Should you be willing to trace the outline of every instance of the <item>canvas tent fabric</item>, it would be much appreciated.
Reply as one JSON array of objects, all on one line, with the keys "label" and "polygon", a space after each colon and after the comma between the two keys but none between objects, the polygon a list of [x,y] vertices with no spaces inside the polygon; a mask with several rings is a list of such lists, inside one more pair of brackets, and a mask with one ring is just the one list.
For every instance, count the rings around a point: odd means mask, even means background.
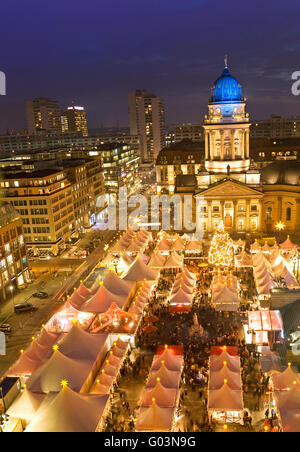
[{"label": "canvas tent fabric", "polygon": [[227,380],[227,384],[230,389],[236,390],[240,390],[242,389],[240,373],[238,372],[231,372],[228,367],[228,366],[225,365],[219,372],[210,372],[209,379],[209,390],[212,390],[221,389],[224,383],[225,378]]},{"label": "canvas tent fabric", "polygon": [[179,290],[172,296],[170,300],[170,304],[191,304],[193,299],[192,295],[191,294],[187,294],[183,289],[184,288],[179,288]]},{"label": "canvas tent fabric", "polygon": [[208,410],[221,411],[242,411],[244,407],[243,403],[242,390],[232,390],[227,383],[224,383],[222,387],[216,390],[212,390],[208,392]]},{"label": "canvas tent fabric", "polygon": [[183,357],[179,355],[174,355],[171,350],[166,350],[160,355],[155,355],[152,366],[151,370],[153,371],[157,371],[161,368],[163,360],[167,369],[171,371],[175,371],[179,372],[181,370],[183,359]]},{"label": "canvas tent fabric", "polygon": [[74,291],[74,292],[70,298],[68,300],[74,308],[78,309],[79,310],[86,300],[83,296],[79,295],[77,291]]},{"label": "canvas tent fabric", "polygon": [[67,433],[76,432],[95,432],[102,416],[108,401],[108,396],[88,395],[78,394],[67,387],[62,389],[60,393],[44,408],[38,411],[26,430],[26,432],[63,432]]},{"label": "canvas tent fabric", "polygon": [[37,338],[37,342],[41,345],[51,348],[57,341],[59,337],[60,336],[49,332],[43,327],[42,327],[41,331]]},{"label": "canvas tent fabric", "polygon": [[126,281],[121,278],[113,271],[109,271],[109,272],[106,276],[103,281],[103,286],[109,291],[118,295],[125,295],[129,296],[135,284],[134,283],[130,281]]},{"label": "canvas tent fabric", "polygon": [[230,355],[227,351],[223,351],[219,356],[211,356],[210,359],[210,371],[213,372],[217,372],[221,370],[224,366],[224,362],[226,362],[229,370],[232,372],[240,372],[240,358],[235,356]]},{"label": "canvas tent fabric", "polygon": [[77,360],[88,360],[95,361],[104,346],[108,336],[107,334],[91,334],[83,330],[76,323],[67,335],[62,338],[58,343],[59,347],[59,351],[64,355],[72,359]]},{"label": "canvas tent fabric", "polygon": [[92,294],[91,290],[86,287],[82,282],[77,290],[77,294],[82,297],[86,299],[90,298],[92,295]]},{"label": "canvas tent fabric", "polygon": [[295,386],[299,391],[300,387],[300,374],[295,372],[291,367],[292,366],[288,366],[285,371],[272,375],[272,383],[274,387],[275,390],[289,390],[294,388]]},{"label": "canvas tent fabric", "polygon": [[151,406],[153,402],[153,399],[155,399],[155,403],[160,407],[171,407],[175,406],[177,393],[177,389],[166,388],[158,381],[154,388],[146,390],[143,399],[142,406]]},{"label": "canvas tent fabric", "polygon": [[94,296],[85,302],[81,309],[84,312],[88,312],[96,314],[102,313],[107,311],[110,307],[112,303],[114,303],[121,308],[123,308],[127,301],[128,297],[127,295],[118,295],[110,291],[102,284]]},{"label": "canvas tent fabric", "polygon": [[167,260],[164,266],[164,268],[179,268],[183,266],[183,258],[176,254],[172,254]]},{"label": "canvas tent fabric", "polygon": [[148,265],[151,268],[163,268],[166,261],[166,257],[161,255],[158,251],[157,253],[154,254],[154,255],[151,259]]},{"label": "canvas tent fabric", "polygon": [[14,365],[8,370],[7,375],[10,376],[27,376],[32,375],[41,364],[41,360],[33,360],[29,358],[26,354],[22,353],[20,357]]},{"label": "canvas tent fabric", "polygon": [[178,388],[180,383],[180,372],[168,370],[166,366],[163,363],[159,370],[151,372],[150,376],[149,374],[149,379],[147,383],[147,388],[155,387],[157,382],[158,377],[159,378],[162,385],[167,388]]},{"label": "canvas tent fabric", "polygon": [[146,265],[142,261],[139,257],[131,266],[126,274],[123,278],[124,281],[129,281],[134,282],[147,280],[150,281],[156,281],[159,275],[159,272],[155,270],[150,268]]},{"label": "canvas tent fabric", "polygon": [[40,394],[34,393],[25,388],[24,390],[13,403],[7,411],[8,416],[20,419],[26,424],[30,423],[40,406],[45,397],[45,394]]},{"label": "canvas tent fabric", "polygon": [[30,377],[27,382],[27,388],[34,392],[42,393],[59,392],[61,387],[60,387],[61,380],[67,380],[71,389],[79,392],[88,377],[93,364],[91,361],[81,361],[72,359],[64,355],[58,350],[56,350],[49,359],[40,366]]},{"label": "canvas tent fabric", "polygon": [[171,431],[174,414],[174,408],[161,408],[155,403],[148,407],[142,408],[139,414],[138,419],[136,423],[136,430],[139,431],[166,432]]}]

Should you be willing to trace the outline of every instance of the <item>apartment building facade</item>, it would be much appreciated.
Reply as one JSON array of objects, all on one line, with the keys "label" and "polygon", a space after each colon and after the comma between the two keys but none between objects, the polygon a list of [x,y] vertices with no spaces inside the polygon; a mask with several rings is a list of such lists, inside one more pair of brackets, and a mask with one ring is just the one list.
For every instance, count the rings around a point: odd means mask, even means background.
[{"label": "apartment building facade", "polygon": [[101,166],[101,160],[88,159],[87,161],[82,160],[52,161],[43,161],[38,170],[22,171],[11,168],[3,173],[3,179],[0,184],[4,194],[4,199],[13,205],[22,218],[24,229],[24,239],[30,255],[58,255],[65,249],[66,243],[74,232],[88,228],[95,224],[97,216],[96,201],[98,196],[104,193],[104,184]]},{"label": "apartment building facade", "polygon": [[30,278],[27,255],[24,237],[22,220],[21,217],[12,205],[2,202],[0,205],[0,302],[4,301],[9,298],[14,296],[15,291],[22,288]]}]

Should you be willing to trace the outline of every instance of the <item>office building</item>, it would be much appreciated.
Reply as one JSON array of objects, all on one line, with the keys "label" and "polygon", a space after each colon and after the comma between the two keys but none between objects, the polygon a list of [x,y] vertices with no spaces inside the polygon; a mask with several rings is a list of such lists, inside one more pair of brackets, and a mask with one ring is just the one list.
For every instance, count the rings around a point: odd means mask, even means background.
[{"label": "office building", "polygon": [[161,99],[145,90],[138,90],[134,93],[130,93],[128,97],[129,107],[130,131],[131,135],[138,135],[140,142],[140,154],[142,162],[155,161],[160,151],[165,145],[165,114],[164,101]]},{"label": "office building", "polygon": [[59,105],[57,101],[45,98],[37,98],[27,102],[27,117],[28,133],[33,134],[40,130],[44,130],[53,133],[61,133],[61,125],[60,110]]}]

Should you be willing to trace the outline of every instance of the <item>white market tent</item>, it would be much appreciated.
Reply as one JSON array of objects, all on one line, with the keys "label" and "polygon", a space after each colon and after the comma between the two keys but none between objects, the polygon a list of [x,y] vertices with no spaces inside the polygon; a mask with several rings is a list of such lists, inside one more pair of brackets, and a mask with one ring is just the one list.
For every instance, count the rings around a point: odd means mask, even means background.
[{"label": "white market tent", "polygon": [[7,411],[7,414],[11,417],[17,418],[22,420],[23,427],[30,423],[40,406],[42,402],[45,398],[45,394],[40,394],[34,393],[25,388],[23,392],[20,394]]},{"label": "white market tent", "polygon": [[160,381],[157,381],[156,386],[150,389],[147,389],[144,395],[143,400],[142,406],[151,406],[153,403],[153,399],[155,399],[155,403],[160,407],[174,407],[176,403],[176,397],[178,392],[177,389],[166,388],[162,385]]},{"label": "white market tent", "polygon": [[228,369],[232,372],[240,372],[240,359],[238,356],[234,356],[230,355],[227,351],[223,351],[220,355],[216,356],[211,356],[210,359],[210,371],[213,372],[218,372],[223,369],[225,362]]},{"label": "white market tent", "polygon": [[88,360],[95,361],[102,350],[108,337],[108,334],[91,334],[86,331],[82,330],[76,323],[67,335],[65,336],[58,342],[59,350],[65,356],[75,360]]},{"label": "white market tent", "polygon": [[240,372],[231,372],[226,364],[219,372],[210,372],[209,377],[209,390],[214,390],[221,389],[224,384],[224,380],[227,380],[227,384],[230,389],[235,390],[241,390],[242,386]]},{"label": "white market tent", "polygon": [[77,290],[77,294],[82,297],[86,299],[86,300],[90,298],[92,295],[92,291],[86,287],[82,282]]},{"label": "white market tent", "polygon": [[147,388],[152,388],[156,386],[158,380],[159,381],[160,381],[163,386],[167,388],[178,388],[180,383],[181,373],[182,372],[168,370],[166,366],[162,364],[159,370],[151,372],[147,384]]},{"label": "white market tent", "polygon": [[103,286],[109,291],[118,295],[125,295],[129,296],[133,289],[135,285],[136,284],[130,281],[125,281],[121,278],[113,271],[111,269],[105,277],[103,281]]},{"label": "white market tent", "polygon": [[289,390],[294,388],[294,387],[299,390],[300,388],[300,374],[295,372],[291,367],[292,366],[288,366],[284,372],[280,373],[273,374],[271,377],[272,385],[276,391],[281,390]]},{"label": "white market tent", "polygon": [[170,298],[170,304],[191,304],[193,300],[193,298],[192,294],[189,294],[184,291],[182,287]]},{"label": "white market tent", "polygon": [[163,268],[165,263],[166,263],[166,257],[162,255],[158,252],[157,251],[151,259],[148,265],[151,268]]},{"label": "white market tent", "polygon": [[126,281],[135,282],[147,280],[150,281],[155,281],[158,279],[159,275],[159,271],[152,269],[148,266],[139,258],[137,258],[137,259],[129,268],[127,273],[123,276],[123,280]]},{"label": "white market tent", "polygon": [[106,312],[108,310],[112,303],[114,303],[122,309],[126,303],[128,299],[128,295],[118,295],[110,291],[102,284],[94,296],[84,303],[84,305],[80,308],[84,312],[96,313],[95,314]]},{"label": "white market tent", "polygon": [[183,362],[183,356],[179,355],[174,355],[172,351],[168,349],[169,350],[164,350],[164,352],[160,355],[155,355],[152,366],[151,370],[154,371],[158,371],[161,367],[163,362],[167,369],[173,371],[177,371],[177,372],[181,371],[182,366]]},{"label": "white market tent", "polygon": [[61,392],[52,399],[47,406],[37,412],[25,432],[72,432],[76,433],[81,432],[96,432],[108,402],[109,396],[82,394],[78,394],[66,386]]},{"label": "white market tent", "polygon": [[33,360],[28,357],[25,353],[22,353],[20,357],[14,365],[8,370],[7,375],[8,376],[15,376],[24,377],[32,375],[39,367],[41,365],[41,361],[39,360]]},{"label": "white market tent", "polygon": [[242,411],[244,408],[243,399],[241,390],[235,390],[231,389],[227,383],[223,383],[223,385],[220,389],[212,390],[208,391],[208,411]]},{"label": "white market tent", "polygon": [[155,402],[149,407],[141,408],[136,425],[136,430],[139,431],[167,432],[170,432],[172,429],[172,425],[174,417],[174,408],[165,408],[159,407]]},{"label": "white market tent", "polygon": [[64,355],[58,350],[56,350],[49,359],[40,366],[30,377],[27,382],[27,388],[31,391],[41,393],[60,392],[60,384],[62,380],[67,380],[69,384],[70,388],[78,392],[81,390],[88,378],[93,365],[93,362],[85,360],[84,361],[71,359]]},{"label": "white market tent", "polygon": [[174,254],[170,255],[166,262],[164,266],[164,268],[179,268],[183,267],[183,258],[181,257],[177,254]]}]

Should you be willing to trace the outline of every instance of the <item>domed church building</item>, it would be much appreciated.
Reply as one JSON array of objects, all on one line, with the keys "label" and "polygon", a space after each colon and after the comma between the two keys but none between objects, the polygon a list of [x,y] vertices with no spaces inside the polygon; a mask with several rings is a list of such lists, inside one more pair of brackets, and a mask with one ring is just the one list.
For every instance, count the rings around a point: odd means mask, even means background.
[{"label": "domed church building", "polygon": [[[194,221],[197,221],[198,230],[210,233],[214,231],[222,219],[228,231],[242,234],[249,233],[274,233],[276,223],[282,221],[285,225],[288,232],[294,233],[297,227],[296,218],[300,219],[300,189],[299,185],[300,171],[300,161],[275,161],[260,172],[250,155],[250,118],[246,110],[246,104],[241,85],[229,70],[226,57],[225,67],[221,75],[212,86],[208,107],[208,113],[205,117],[203,124],[205,139],[205,159],[191,171],[191,165],[183,165],[189,170],[185,173],[177,169],[179,165],[172,167],[162,152],[157,161],[157,181],[159,193],[163,185],[162,177],[164,173],[172,179],[168,181],[170,194],[175,193],[183,195],[194,194]],[[178,159],[174,153],[173,159],[176,164]],[[168,154],[172,154],[172,150],[168,150]]]}]

